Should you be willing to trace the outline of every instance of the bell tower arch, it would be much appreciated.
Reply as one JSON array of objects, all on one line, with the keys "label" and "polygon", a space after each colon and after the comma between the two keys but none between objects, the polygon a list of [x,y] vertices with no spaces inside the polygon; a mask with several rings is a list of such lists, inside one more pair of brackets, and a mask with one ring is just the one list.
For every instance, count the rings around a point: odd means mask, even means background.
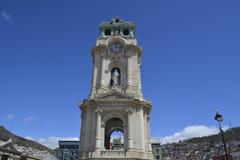
[{"label": "bell tower arch", "polygon": [[[137,44],[137,40],[135,36],[135,23],[128,21],[123,21],[120,17],[115,17],[109,22],[102,22],[100,25],[100,35],[96,43],[92,50],[93,68],[92,85],[88,99],[84,100],[80,105],[82,121],[81,119],[80,149],[79,151],[81,159],[107,159],[111,158],[126,159],[153,159],[151,148],[150,125],[150,114],[152,105],[150,101],[146,101],[143,96],[141,86],[141,74],[140,76],[142,50]],[[115,131],[120,131],[123,135],[121,142],[123,142],[123,147],[118,150],[111,150],[111,134]]]}]

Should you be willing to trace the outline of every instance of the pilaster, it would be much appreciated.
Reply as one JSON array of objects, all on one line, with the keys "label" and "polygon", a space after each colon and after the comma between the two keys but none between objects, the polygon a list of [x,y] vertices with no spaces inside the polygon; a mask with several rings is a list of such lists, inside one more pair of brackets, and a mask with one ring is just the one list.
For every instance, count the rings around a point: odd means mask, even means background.
[{"label": "pilaster", "polygon": [[97,113],[96,124],[96,137],[95,150],[97,150],[101,149],[101,145],[102,141],[101,136],[101,113],[104,111],[100,109],[96,109],[95,112]]},{"label": "pilaster", "polygon": [[128,146],[127,144],[128,150],[132,150],[133,148],[133,137],[132,124],[133,126],[132,116],[133,110],[129,109],[126,109],[125,111],[127,114],[127,129],[128,137],[127,142]]}]

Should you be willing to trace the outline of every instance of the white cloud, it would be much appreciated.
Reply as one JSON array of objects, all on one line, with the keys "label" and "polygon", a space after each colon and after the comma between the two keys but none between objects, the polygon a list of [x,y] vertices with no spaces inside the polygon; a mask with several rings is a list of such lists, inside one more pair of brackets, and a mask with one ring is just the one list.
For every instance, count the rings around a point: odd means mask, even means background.
[{"label": "white cloud", "polygon": [[28,116],[30,117],[26,117],[24,120],[24,122],[30,122],[34,120],[36,118],[33,116]]},{"label": "white cloud", "polygon": [[34,138],[30,137],[32,136],[29,136],[25,137],[26,139],[33,140],[34,142]]},{"label": "white cloud", "polygon": [[43,138],[35,139],[30,136],[28,136],[24,138],[28,139],[33,140],[38,142],[39,143],[52,149],[56,149],[58,146],[58,141],[61,140],[77,141],[80,139],[77,137],[58,137],[52,136],[45,138]]},{"label": "white cloud", "polygon": [[8,13],[4,11],[1,11],[1,15],[4,19],[6,21],[10,22],[14,21],[11,15],[11,14]]},{"label": "white cloud", "polygon": [[14,114],[8,114],[6,117],[7,120],[12,120],[14,118]]},{"label": "white cloud", "polygon": [[[215,127],[211,127],[203,125],[194,125],[192,126],[188,126],[182,130],[173,134],[169,136],[157,138],[154,138],[153,142],[154,141],[159,141],[163,144],[177,142],[181,140],[184,140],[189,139],[195,137],[201,137],[215,134],[219,133],[219,128]],[[225,130],[229,127],[225,127],[223,129]]]}]

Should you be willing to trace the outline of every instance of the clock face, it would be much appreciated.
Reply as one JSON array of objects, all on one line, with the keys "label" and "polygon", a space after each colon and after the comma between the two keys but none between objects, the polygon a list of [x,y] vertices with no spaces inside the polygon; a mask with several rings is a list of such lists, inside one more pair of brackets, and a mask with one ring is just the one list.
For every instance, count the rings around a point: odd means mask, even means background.
[{"label": "clock face", "polygon": [[117,42],[113,43],[112,43],[110,47],[111,52],[116,53],[120,53],[121,52],[123,47],[122,46],[120,43],[115,43]]}]

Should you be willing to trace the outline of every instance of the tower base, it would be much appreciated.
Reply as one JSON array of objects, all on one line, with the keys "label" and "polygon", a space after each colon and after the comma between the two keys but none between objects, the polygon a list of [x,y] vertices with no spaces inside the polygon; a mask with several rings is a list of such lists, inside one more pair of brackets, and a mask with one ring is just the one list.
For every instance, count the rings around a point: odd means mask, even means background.
[{"label": "tower base", "polygon": [[82,159],[79,160],[110,160],[112,159],[115,160],[148,160],[150,159],[146,159],[134,158],[86,158]]},{"label": "tower base", "polygon": [[97,151],[89,153],[85,153],[85,156],[81,156],[83,157],[79,159],[82,160],[112,160],[110,159],[117,160],[153,160],[153,156],[152,152],[148,152],[134,151],[126,151],[128,152],[121,150],[103,150],[101,151]]}]

